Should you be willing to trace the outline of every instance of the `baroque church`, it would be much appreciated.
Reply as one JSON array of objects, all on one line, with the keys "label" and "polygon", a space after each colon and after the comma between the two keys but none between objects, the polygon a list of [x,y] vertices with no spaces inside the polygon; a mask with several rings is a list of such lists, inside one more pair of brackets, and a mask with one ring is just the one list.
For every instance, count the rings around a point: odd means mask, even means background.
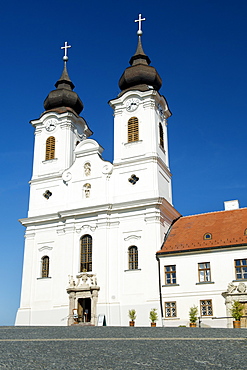
[{"label": "baroque church", "polygon": [[98,142],[89,138],[92,133],[82,115],[83,103],[75,91],[67,70],[67,50],[69,46],[65,42],[64,68],[61,76],[55,85],[56,89],[50,92],[44,102],[44,111],[39,118],[31,121],[35,131],[35,140],[32,177],[30,183],[30,196],[28,217],[19,221],[26,227],[21,300],[16,319],[16,325],[70,325],[76,322],[97,325],[99,316],[104,318],[106,325],[128,325],[128,310],[135,309],[138,316],[138,325],[149,325],[149,311],[154,308],[159,309],[158,265],[156,259],[156,253],[160,248],[166,232],[174,219],[181,215],[172,206],[171,177],[168,160],[167,121],[171,114],[166,99],[159,91],[162,85],[162,79],[143,50],[141,23],[143,19],[139,15],[137,49],[119,80],[120,93],[109,102],[114,114],[114,157],[113,164],[102,159],[103,149]]},{"label": "baroque church", "polygon": [[32,177],[30,183],[29,217],[19,220],[26,229],[21,298],[15,325],[98,325],[127,326],[129,321],[128,312],[134,308],[137,314],[136,326],[149,326],[149,311],[154,308],[158,311],[158,326],[176,326],[189,324],[189,310],[193,305],[198,308],[198,325],[206,327],[232,327],[231,308],[235,299],[244,304],[244,316],[241,320],[241,325],[247,328],[247,208],[239,208],[238,201],[225,202],[225,211],[182,217],[172,204],[171,178],[168,157],[167,126],[171,114],[166,99],[160,92],[162,79],[143,50],[141,23],[144,19],[139,14],[137,49],[119,80],[120,94],[109,102],[114,114],[114,154],[113,163],[104,160],[102,156],[103,150],[99,143],[89,137],[93,134],[82,115],[83,103],[75,91],[67,70],[67,50],[70,46],[65,42],[64,68],[61,76],[55,85],[56,89],[50,92],[44,102],[44,110],[39,119],[30,121],[34,129],[35,139]]}]

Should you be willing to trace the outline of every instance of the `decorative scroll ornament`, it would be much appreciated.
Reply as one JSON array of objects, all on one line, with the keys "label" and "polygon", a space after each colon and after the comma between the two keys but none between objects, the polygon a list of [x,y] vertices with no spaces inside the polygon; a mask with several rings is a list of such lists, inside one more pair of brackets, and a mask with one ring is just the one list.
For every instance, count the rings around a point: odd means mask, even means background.
[{"label": "decorative scroll ornament", "polygon": [[72,175],[69,171],[65,171],[62,175],[62,177],[63,181],[67,182],[71,180],[72,179]]},{"label": "decorative scroll ornament", "polygon": [[108,163],[103,166],[102,173],[108,175],[106,174],[111,174],[113,169],[113,165],[110,163]]}]

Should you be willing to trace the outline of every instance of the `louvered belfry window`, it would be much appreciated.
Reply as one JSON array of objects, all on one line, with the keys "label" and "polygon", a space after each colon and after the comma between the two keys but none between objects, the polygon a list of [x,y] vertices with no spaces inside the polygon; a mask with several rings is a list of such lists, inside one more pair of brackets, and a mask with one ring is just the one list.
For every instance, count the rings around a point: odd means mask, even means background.
[{"label": "louvered belfry window", "polygon": [[128,120],[128,143],[138,141],[139,139],[139,126],[138,119],[137,117],[133,117]]},{"label": "louvered belfry window", "polygon": [[45,160],[50,160],[55,158],[55,137],[51,136],[46,140],[46,153]]},{"label": "louvered belfry window", "polygon": [[92,271],[92,237],[89,235],[84,235],[81,239],[81,254],[80,271],[83,272]]},{"label": "louvered belfry window", "polygon": [[164,150],[164,137],[163,128],[161,123],[159,123],[159,131],[160,141],[160,145]]},{"label": "louvered belfry window", "polygon": [[42,278],[46,278],[49,277],[49,258],[48,256],[44,256],[43,258],[42,256],[42,270],[41,274]]}]

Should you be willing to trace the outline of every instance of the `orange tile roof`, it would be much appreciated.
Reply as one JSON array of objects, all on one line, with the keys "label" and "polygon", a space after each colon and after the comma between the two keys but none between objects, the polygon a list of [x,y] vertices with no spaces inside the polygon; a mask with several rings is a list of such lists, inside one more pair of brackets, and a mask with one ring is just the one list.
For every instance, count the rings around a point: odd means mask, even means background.
[{"label": "orange tile roof", "polygon": [[[247,244],[247,235],[245,235],[245,231],[247,228],[247,208],[240,208],[242,209],[224,211],[181,217],[171,227],[169,235],[163,244],[161,250],[157,252],[158,254],[196,250],[232,246]],[[212,240],[204,240],[203,238],[206,233],[212,234]]]}]

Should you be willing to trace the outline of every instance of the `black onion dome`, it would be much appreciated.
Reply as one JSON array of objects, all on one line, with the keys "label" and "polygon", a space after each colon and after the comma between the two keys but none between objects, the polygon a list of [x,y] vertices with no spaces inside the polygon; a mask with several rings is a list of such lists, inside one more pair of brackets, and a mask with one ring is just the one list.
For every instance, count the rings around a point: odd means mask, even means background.
[{"label": "black onion dome", "polygon": [[56,90],[53,90],[49,93],[44,102],[44,107],[46,111],[48,110],[57,109],[62,107],[69,108],[75,111],[79,115],[83,108],[83,104],[76,92],[72,91],[75,87],[73,83],[70,79],[67,70],[66,65],[66,61],[64,64],[64,69],[60,78],[55,84]]},{"label": "black onion dome", "polygon": [[137,89],[143,91],[150,89],[148,86],[152,86],[157,91],[161,88],[162,84],[161,78],[155,68],[149,65],[151,61],[148,56],[144,52],[142,46],[141,40],[141,36],[138,36],[138,43],[137,47],[136,52],[131,58],[129,62],[131,67],[126,68],[119,81],[119,86],[121,90]]}]

